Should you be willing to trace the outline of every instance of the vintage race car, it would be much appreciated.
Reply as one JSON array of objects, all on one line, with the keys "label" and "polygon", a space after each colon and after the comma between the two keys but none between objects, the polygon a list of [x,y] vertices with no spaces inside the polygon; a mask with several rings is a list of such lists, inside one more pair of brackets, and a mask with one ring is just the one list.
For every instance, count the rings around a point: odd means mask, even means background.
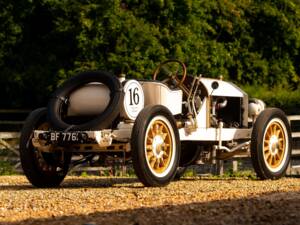
[{"label": "vintage race car", "polygon": [[[34,110],[28,117],[23,128],[20,141],[20,153],[23,170],[28,179],[36,187],[51,187],[58,186],[67,174],[69,167],[82,163],[87,163],[91,165],[104,166],[109,162],[116,161],[126,164],[132,163],[136,174],[140,181],[146,186],[163,186],[173,180],[176,175],[180,175],[178,168],[185,168],[190,165],[208,163],[213,164],[220,160],[225,160],[237,154],[251,154],[254,169],[260,179],[277,179],[284,175],[290,160],[291,150],[291,132],[289,123],[283,111],[276,108],[265,108],[265,104],[261,100],[253,99],[249,100],[248,95],[233,83],[217,79],[204,78],[202,75],[188,76],[186,66],[178,60],[167,60],[159,65],[155,70],[152,80],[143,80],[127,79],[123,77],[118,78],[106,72],[96,71],[82,73],[66,81],[52,96],[47,107]],[[77,154],[77,160],[70,159]]]}]

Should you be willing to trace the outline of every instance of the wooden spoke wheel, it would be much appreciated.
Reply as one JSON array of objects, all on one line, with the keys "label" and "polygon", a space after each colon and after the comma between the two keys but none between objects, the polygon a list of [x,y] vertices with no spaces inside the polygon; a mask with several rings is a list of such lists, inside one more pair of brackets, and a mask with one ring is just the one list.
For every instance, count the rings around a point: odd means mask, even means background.
[{"label": "wooden spoke wheel", "polygon": [[261,112],[254,124],[252,132],[251,141],[251,156],[254,168],[256,172],[258,177],[262,179],[277,179],[284,175],[288,166],[290,160],[291,150],[291,132],[289,123],[283,111],[279,109],[274,108],[270,108],[265,110]]},{"label": "wooden spoke wheel", "polygon": [[131,144],[133,165],[136,173],[141,182],[146,186],[162,186],[168,184],[175,176],[179,161],[180,149],[179,136],[175,121],[170,111],[166,107],[159,105],[154,106],[147,106],[141,111],[135,122],[132,133],[132,139]]},{"label": "wooden spoke wheel", "polygon": [[269,123],[264,135],[263,149],[263,153],[266,165],[268,166],[270,170],[275,170],[280,167],[286,156],[287,149],[285,148],[287,147],[286,142],[286,134],[285,136],[286,131],[285,131],[281,121],[274,119]]},{"label": "wooden spoke wheel", "polygon": [[[27,118],[21,132],[20,143],[20,157],[23,170],[27,178],[34,186],[39,187],[54,187],[58,186],[62,182],[68,171],[69,165],[71,159],[71,155],[63,152],[52,153],[48,152],[43,152],[35,148],[32,143],[33,134],[34,130],[49,130],[49,124],[46,118],[47,112],[47,108],[40,108],[31,112]],[[48,148],[52,148],[50,144]]]},{"label": "wooden spoke wheel", "polygon": [[163,117],[160,116],[153,118],[146,131],[145,148],[147,163],[150,169],[155,175],[159,177],[164,175],[164,174],[168,169],[172,160],[174,160],[173,154],[174,136],[174,132],[170,130],[170,125],[168,121]]}]

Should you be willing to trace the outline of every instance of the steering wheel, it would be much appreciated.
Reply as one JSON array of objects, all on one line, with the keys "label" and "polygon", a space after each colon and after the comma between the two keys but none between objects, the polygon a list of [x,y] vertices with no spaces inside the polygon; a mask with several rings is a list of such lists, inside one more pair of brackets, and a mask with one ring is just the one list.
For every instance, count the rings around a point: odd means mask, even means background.
[{"label": "steering wheel", "polygon": [[184,63],[178,60],[174,59],[170,59],[161,63],[155,70],[153,76],[153,80],[157,80],[158,74],[159,76],[163,76],[167,77],[161,82],[168,84],[166,83],[171,82],[177,86],[181,86],[183,83],[186,77],[187,71],[186,67]]}]

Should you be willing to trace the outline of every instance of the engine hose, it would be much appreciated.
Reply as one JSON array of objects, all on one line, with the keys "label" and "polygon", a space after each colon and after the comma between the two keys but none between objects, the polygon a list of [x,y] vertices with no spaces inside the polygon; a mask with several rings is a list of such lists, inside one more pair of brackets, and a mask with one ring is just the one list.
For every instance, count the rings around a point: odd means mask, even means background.
[{"label": "engine hose", "polygon": [[228,102],[226,98],[219,98],[217,101],[221,100],[221,102],[218,102],[216,106],[216,107],[218,110],[226,107]]}]

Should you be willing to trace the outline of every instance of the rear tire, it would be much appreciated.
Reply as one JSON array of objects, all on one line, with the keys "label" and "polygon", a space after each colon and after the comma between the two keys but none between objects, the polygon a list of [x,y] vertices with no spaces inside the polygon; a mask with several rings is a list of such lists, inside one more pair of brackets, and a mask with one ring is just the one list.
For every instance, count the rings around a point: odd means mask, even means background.
[{"label": "rear tire", "polygon": [[252,132],[251,141],[251,155],[253,166],[257,175],[261,179],[278,179],[284,175],[288,166],[290,160],[292,139],[291,138],[291,131],[289,123],[283,111],[279,109],[274,108],[270,108],[261,112],[258,117],[254,124]]},{"label": "rear tire", "polygon": [[188,167],[178,167],[175,175],[174,180],[178,181],[179,180],[180,180],[182,176],[183,176],[186,171]]},{"label": "rear tire", "polygon": [[32,146],[33,130],[38,129],[45,130],[49,128],[49,124],[46,119],[47,112],[46,108],[40,108],[31,112],[27,118],[21,132],[20,143],[20,156],[22,168],[25,175],[32,185],[39,187],[58,187],[65,177],[68,171],[71,155],[62,152],[54,153],[46,153],[42,152]]},{"label": "rear tire", "polygon": [[179,162],[179,166],[178,168],[174,179],[176,180],[180,180],[180,179],[184,174],[188,167],[194,164],[196,164],[195,163],[199,157],[201,150],[196,142],[181,142],[181,153]]},{"label": "rear tire", "polygon": [[166,107],[159,105],[147,106],[140,112],[135,122],[132,133],[131,143],[133,164],[135,172],[141,182],[146,186],[152,186],[154,187],[167,185],[174,177],[176,173],[179,161],[180,149],[179,135],[174,118],[170,111]]}]

